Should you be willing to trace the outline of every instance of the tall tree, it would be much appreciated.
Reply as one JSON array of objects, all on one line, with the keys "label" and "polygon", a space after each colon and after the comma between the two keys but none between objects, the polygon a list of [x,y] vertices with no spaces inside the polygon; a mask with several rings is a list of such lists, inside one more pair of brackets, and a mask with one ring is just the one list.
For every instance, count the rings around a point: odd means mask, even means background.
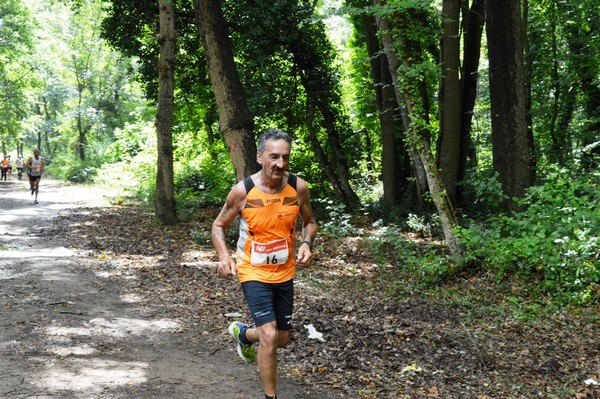
[{"label": "tall tree", "polygon": [[172,131],[174,88],[174,77],[176,42],[177,33],[175,27],[175,14],[172,0],[159,0],[159,33],[158,40],[160,48],[160,56],[158,65],[159,83],[158,100],[156,118],[157,144],[158,148],[155,209],[157,219],[164,225],[172,225],[177,222],[176,205],[174,191],[173,156]]},{"label": "tall tree", "polygon": [[[428,109],[425,86],[425,75],[416,73],[419,65],[423,60],[423,50],[414,30],[408,35],[410,28],[420,31],[429,24],[426,9],[408,7],[400,11],[390,13],[384,6],[379,12],[385,15],[376,14],[379,29],[382,33],[385,50],[389,63],[399,108],[403,109],[403,119],[409,133],[407,140],[414,155],[422,164],[431,196],[436,207],[445,239],[451,254],[456,260],[460,260],[464,254],[464,250],[458,241],[455,231],[457,224],[456,215],[439,174],[430,146],[430,139],[431,127],[429,123]],[[396,41],[392,41],[392,33],[391,24],[387,19],[393,20]],[[380,0],[374,0],[378,6]]]},{"label": "tall tree", "polygon": [[596,17],[600,11],[600,4],[596,1],[564,2],[556,0],[556,5],[561,16],[565,36],[570,52],[569,56],[571,60],[570,64],[574,69],[577,75],[579,83],[578,88],[583,98],[583,107],[585,114],[584,130],[579,144],[583,148],[581,162],[587,168],[597,167],[600,156],[600,65],[598,61],[600,45],[598,34],[600,23]]},{"label": "tall tree", "polygon": [[440,176],[451,202],[456,203],[456,189],[460,173],[459,168],[462,149],[461,130],[461,88],[459,72],[460,66],[460,37],[459,32],[460,0],[443,0],[442,11],[441,67],[440,108],[440,130],[438,138],[437,155],[437,165],[440,171]]},{"label": "tall tree", "polygon": [[342,102],[335,66],[335,51],[327,36],[324,23],[314,16],[314,3],[291,0],[279,0],[271,2],[239,1],[228,2],[227,12],[232,26],[236,59],[244,60],[239,64],[245,87],[252,96],[252,109],[268,123],[285,123],[300,134],[308,130],[308,135],[302,135],[309,142],[323,172],[339,199],[350,208],[356,208],[359,200],[350,183],[352,177],[348,160],[349,151],[356,151],[357,147],[350,149],[349,142],[352,136]]},{"label": "tall tree", "polygon": [[41,146],[48,165],[59,158],[64,165],[61,169],[65,174],[60,176],[80,181],[87,177],[84,166],[99,166],[106,149],[114,138],[114,130],[135,118],[130,111],[140,98],[138,87],[133,80],[128,60],[112,48],[100,37],[100,23],[104,14],[101,0],[92,0],[68,6],[62,2],[27,2],[32,14],[36,17],[35,35],[44,39],[37,40],[21,69],[30,76],[27,94],[31,102],[26,109],[30,110],[28,117],[24,118],[21,133],[28,146]]},{"label": "tall tree", "polygon": [[219,0],[194,0],[194,4],[198,21],[200,34],[203,44],[211,82],[219,113],[220,130],[227,143],[232,161],[236,170],[237,179],[241,180],[258,170],[259,166],[256,159],[256,145],[253,133],[254,124],[251,112],[247,104],[246,99],[233,56],[233,51],[229,35],[228,27],[224,18]]},{"label": "tall tree", "polygon": [[[471,137],[471,128],[473,115],[477,93],[477,88],[479,77],[478,71],[481,52],[481,43],[485,18],[485,0],[473,0],[471,7],[469,8],[468,1],[464,1],[462,11],[463,18],[462,21],[464,44],[464,53],[463,62],[461,70],[461,144],[460,161],[458,171],[458,182],[465,181],[467,167],[476,163],[476,154]],[[459,202],[463,200],[464,185],[457,186],[457,197]]]},{"label": "tall tree", "polygon": [[[521,0],[508,0],[504,2],[487,1],[486,21],[489,62],[490,97],[491,101],[493,157],[494,168],[498,173],[504,192],[509,199],[523,197],[527,189],[533,184],[534,174],[532,161],[533,147],[527,124],[527,99],[523,52],[524,44],[523,24],[521,18]],[[506,204],[509,209],[516,209],[516,204],[510,199]]]},{"label": "tall tree", "polygon": [[393,81],[391,76],[387,58],[382,50],[382,46],[378,38],[376,21],[374,17],[365,13],[362,17],[362,22],[367,50],[369,55],[371,70],[376,96],[376,102],[381,131],[382,153],[381,172],[384,194],[384,200],[389,204],[395,204],[399,202],[402,190],[402,183],[406,183],[408,175],[403,172],[401,151],[404,147],[397,136],[398,126],[395,120],[399,118],[397,111],[397,104],[393,87]]},{"label": "tall tree", "polygon": [[[334,60],[330,53],[332,49],[321,24],[316,23],[310,24],[302,21],[305,10],[293,8],[295,13],[290,16],[297,30],[298,38],[287,43],[298,71],[301,83],[307,94],[308,115],[307,124],[309,131],[313,130],[311,137],[311,142],[316,153],[323,154],[318,158],[340,200],[350,209],[356,209],[360,201],[350,184],[350,173],[348,161],[343,143],[343,133],[347,124],[343,123],[344,117],[340,111],[341,101],[336,81],[332,73],[331,66],[326,63]],[[325,152],[319,149],[320,144],[316,134],[313,122],[316,111],[320,114],[321,125],[325,132],[330,156],[323,156]]]},{"label": "tall tree", "polygon": [[[8,147],[12,147],[18,143],[17,135],[21,129],[21,121],[24,116],[24,112],[26,96],[26,87],[31,84],[32,66],[28,59],[32,45],[32,33],[34,29],[32,17],[20,0],[5,0],[0,3],[0,94],[0,140],[5,147],[9,143]],[[7,152],[13,148],[7,148]]]}]

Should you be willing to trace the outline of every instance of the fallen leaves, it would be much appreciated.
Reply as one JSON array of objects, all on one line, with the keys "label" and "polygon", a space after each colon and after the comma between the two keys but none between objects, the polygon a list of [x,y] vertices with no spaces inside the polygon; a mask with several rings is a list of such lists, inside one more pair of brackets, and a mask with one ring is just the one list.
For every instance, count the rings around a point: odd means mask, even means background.
[{"label": "fallen leaves", "polygon": [[[359,238],[324,240],[318,243],[319,252],[312,267],[297,272],[294,323],[296,327],[291,344],[280,357],[280,371],[306,383],[339,389],[346,398],[563,398],[568,397],[591,398],[595,387],[584,384],[587,379],[599,380],[598,320],[562,313],[530,323],[483,311],[494,300],[504,300],[493,283],[474,277],[457,283],[456,290],[481,291],[482,304],[473,303],[461,306],[440,296],[426,294],[395,300],[386,295],[382,285],[392,282],[394,266],[379,264]],[[212,247],[196,245],[191,238],[191,231],[208,231],[212,218],[208,216],[170,228],[155,226],[151,213],[132,206],[96,210],[81,209],[62,216],[47,235],[63,242],[94,259],[97,271],[136,280],[136,290],[128,294],[133,298],[162,304],[171,317],[179,319],[182,326],[178,331],[195,331],[198,340],[213,346],[216,352],[230,342],[224,331],[232,315],[250,321],[239,285],[234,279],[221,279],[216,272],[216,256]],[[311,325],[315,331],[303,329]]]}]

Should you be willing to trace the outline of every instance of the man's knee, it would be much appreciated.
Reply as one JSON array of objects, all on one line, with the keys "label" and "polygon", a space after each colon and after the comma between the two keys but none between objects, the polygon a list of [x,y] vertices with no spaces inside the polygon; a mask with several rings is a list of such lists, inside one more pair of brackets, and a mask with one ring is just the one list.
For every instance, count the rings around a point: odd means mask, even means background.
[{"label": "man's knee", "polygon": [[278,330],[277,332],[276,326],[274,322],[271,322],[258,327],[261,337],[260,336],[262,342],[263,338],[266,341],[270,341],[272,342],[276,340],[278,335]]}]

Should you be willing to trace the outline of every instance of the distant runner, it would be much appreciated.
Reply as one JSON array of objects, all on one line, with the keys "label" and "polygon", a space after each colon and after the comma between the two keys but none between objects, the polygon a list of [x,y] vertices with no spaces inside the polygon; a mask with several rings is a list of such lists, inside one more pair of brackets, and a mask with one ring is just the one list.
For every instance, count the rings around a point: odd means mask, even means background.
[{"label": "distant runner", "polygon": [[29,178],[31,194],[33,195],[35,194],[34,204],[38,203],[37,199],[39,190],[39,184],[41,177],[44,172],[44,162],[40,155],[40,150],[37,148],[35,148],[33,157],[30,157],[26,164],[27,172]]},{"label": "distant runner", "polygon": [[2,180],[6,181],[7,179],[7,174],[9,166],[9,162],[7,158],[5,156],[4,158],[0,163],[1,175],[0,180]]},{"label": "distant runner", "polygon": [[22,176],[24,168],[24,162],[23,157],[19,155],[17,160],[17,164],[18,180],[22,180]]}]

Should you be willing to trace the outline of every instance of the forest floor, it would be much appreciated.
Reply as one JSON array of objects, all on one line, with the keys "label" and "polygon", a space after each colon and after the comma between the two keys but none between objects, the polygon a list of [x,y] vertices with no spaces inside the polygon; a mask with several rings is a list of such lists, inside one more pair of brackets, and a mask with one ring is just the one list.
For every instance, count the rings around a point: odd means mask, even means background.
[{"label": "forest floor", "polygon": [[[225,329],[233,318],[250,321],[238,282],[216,275],[216,254],[209,241],[210,225],[219,209],[200,210],[193,219],[168,228],[155,225],[151,212],[133,203],[116,204],[118,195],[97,187],[69,185],[42,179],[38,205],[34,205],[27,184],[14,178],[0,186],[0,398],[208,398],[261,398],[257,368],[241,361]],[[436,291],[418,291],[402,298],[392,297],[386,288],[399,284],[394,267],[381,261],[360,238],[318,238],[313,266],[299,271],[296,281],[295,329],[289,348],[280,352],[279,394],[282,399],[342,398],[597,398],[600,392],[589,380],[600,381],[600,320],[597,307],[545,312],[537,300],[528,310],[542,317],[507,311],[520,286],[505,282],[500,290],[498,282],[483,273],[464,276]],[[309,338],[309,324],[322,334],[323,340]]]}]

